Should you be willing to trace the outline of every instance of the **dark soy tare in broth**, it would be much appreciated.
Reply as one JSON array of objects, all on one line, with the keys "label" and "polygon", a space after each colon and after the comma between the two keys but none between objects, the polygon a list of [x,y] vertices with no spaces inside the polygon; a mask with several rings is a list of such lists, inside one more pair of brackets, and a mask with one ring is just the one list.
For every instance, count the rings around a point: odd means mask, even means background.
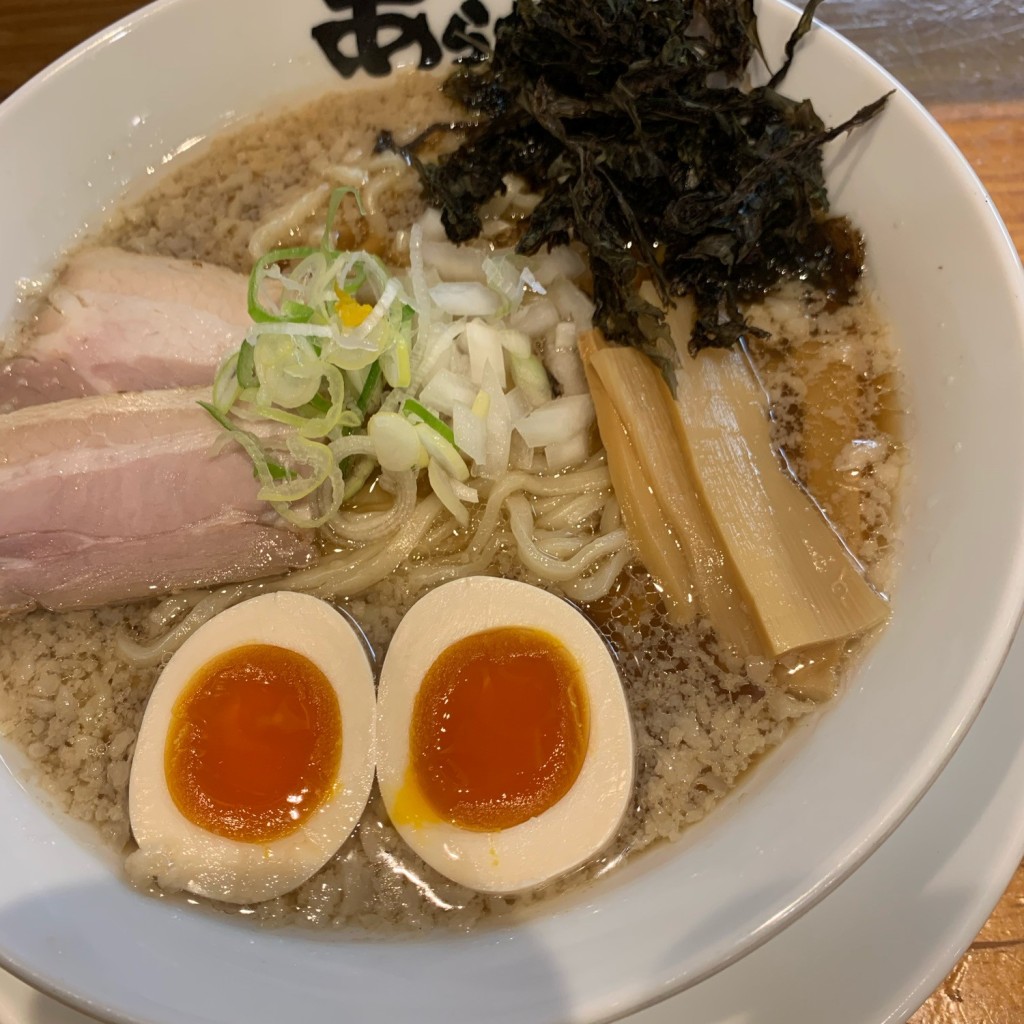
[{"label": "dark soy tare in broth", "polygon": [[[355,833],[323,869],[291,893],[243,909],[248,919],[329,929],[353,925],[377,931],[444,925],[461,928],[521,914],[539,901],[575,888],[704,818],[759,758],[783,740],[793,723],[819,706],[801,690],[801,655],[737,654],[703,613],[681,626],[669,613],[663,593],[636,555],[627,553],[606,592],[596,597],[538,574],[536,561],[524,561],[504,511],[478,551],[468,548],[485,512],[481,501],[464,527],[451,519],[436,520],[392,573],[335,601],[363,630],[379,662],[402,616],[418,597],[446,579],[460,558],[469,571],[540,583],[579,604],[614,649],[636,734],[636,777],[633,801],[612,845],[589,864],[537,892],[508,896],[484,895],[454,884],[417,859],[400,840],[375,791]],[[373,153],[380,129],[405,140],[454,113],[435,76],[416,73],[355,95],[327,96],[303,108],[233,129],[120,208],[95,241],[135,252],[209,261],[245,274],[272,247],[320,243],[330,190],[338,185],[361,188],[365,216],[346,200],[339,214],[339,248],[366,249],[399,267],[409,260],[410,230],[424,212],[417,177],[396,156]],[[889,336],[864,290],[839,308],[803,285],[790,283],[745,311],[749,322],[766,332],[750,343],[750,355],[771,396],[771,436],[879,591],[887,590],[896,554],[895,498],[905,454],[901,443],[898,371]],[[160,599],[95,609],[54,612],[39,609],[0,620],[0,719],[5,736],[25,753],[34,778],[62,811],[93,826],[114,851],[132,854],[126,797],[132,753],[146,701],[172,646],[148,658],[125,659],[125,637],[138,648],[170,634],[206,595],[188,592]],[[608,484],[585,493],[571,509],[562,496],[515,489],[514,467],[507,486],[526,501],[538,530],[563,534],[576,530],[587,541],[602,535],[601,519],[618,515]],[[516,219],[532,200],[513,190],[484,246],[513,243]],[[129,855],[128,874],[148,888],[151,866]],[[858,640],[831,655],[845,672],[856,655]],[[596,430],[584,468],[605,465]],[[370,510],[391,499],[370,487],[358,499]],[[321,556],[346,546],[320,536]],[[240,589],[236,597],[259,593],[259,583]]]}]

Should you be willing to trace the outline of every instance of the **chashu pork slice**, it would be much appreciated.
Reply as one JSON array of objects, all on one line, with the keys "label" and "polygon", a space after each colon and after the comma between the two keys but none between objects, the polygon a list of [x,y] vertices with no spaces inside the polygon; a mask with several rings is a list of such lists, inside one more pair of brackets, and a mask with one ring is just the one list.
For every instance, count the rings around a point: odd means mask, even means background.
[{"label": "chashu pork slice", "polygon": [[317,556],[312,539],[289,528],[258,495],[249,457],[232,445],[215,451],[220,429],[196,401],[209,393],[199,388],[89,397],[35,406],[0,416],[0,612],[41,606],[52,609],[90,607],[164,593],[175,589],[253,579],[309,564]]},{"label": "chashu pork slice", "polygon": [[73,255],[47,302],[33,333],[16,357],[0,365],[0,411],[88,395],[210,384],[222,356],[239,345],[251,323],[247,305],[247,278],[221,267],[201,262],[130,253],[116,248],[94,248]]}]

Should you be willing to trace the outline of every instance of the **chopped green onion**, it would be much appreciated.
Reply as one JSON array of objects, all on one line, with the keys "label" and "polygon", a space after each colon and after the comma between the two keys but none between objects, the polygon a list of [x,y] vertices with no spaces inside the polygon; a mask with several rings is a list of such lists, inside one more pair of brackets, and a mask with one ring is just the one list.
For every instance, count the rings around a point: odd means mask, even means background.
[{"label": "chopped green onion", "polygon": [[[448,510],[464,523],[468,516],[464,505],[475,493],[465,486],[471,460],[486,466],[506,464],[514,416],[494,370],[509,358],[519,393],[541,409],[550,403],[550,385],[543,365],[532,353],[531,336],[485,314],[478,326],[486,330],[496,362],[476,385],[463,377],[461,388],[444,390],[437,371],[455,359],[459,334],[472,334],[475,326],[439,300],[435,292],[454,292],[464,300],[483,290],[488,306],[501,306],[502,317],[522,302],[524,290],[537,283],[518,257],[500,253],[482,262],[493,292],[478,281],[445,282],[432,289],[425,283],[415,230],[410,243],[411,273],[391,270],[378,256],[362,250],[338,251],[331,244],[346,214],[345,199],[351,192],[361,214],[366,215],[358,189],[344,186],[331,191],[322,237],[317,247],[299,246],[274,250],[258,260],[250,276],[247,297],[252,322],[242,344],[217,368],[212,403],[202,405],[251,459],[263,498],[287,521],[309,529],[327,522],[375,472],[420,474],[422,470]],[[470,343],[470,370],[478,360]]]},{"label": "chopped green onion", "polygon": [[371,403],[375,398],[379,390],[379,385],[381,377],[381,369],[379,359],[371,364],[365,382],[357,400],[357,405],[361,413],[365,415]]},{"label": "chopped green onion", "polygon": [[334,252],[330,242],[331,228],[344,197],[350,193],[354,196],[360,215],[365,217],[366,213],[359,190],[350,186],[343,186],[334,189],[331,194],[329,200],[324,230],[321,242],[321,250],[325,252]]},{"label": "chopped green onion", "polygon": [[[268,463],[267,455],[254,435],[235,426],[223,413],[210,403],[199,400],[198,404],[214,418],[244,450],[253,462],[254,472],[262,487],[260,493],[273,488],[276,482],[275,476]],[[275,462],[274,469],[284,473],[284,468]]]},{"label": "chopped green onion", "polygon": [[302,415],[300,409],[290,412],[273,405],[256,404],[255,410],[261,417],[295,428],[303,439],[313,439],[326,436],[336,429],[345,425],[352,418],[344,409],[344,380],[342,374],[336,367],[324,365],[323,374],[327,382],[330,399],[325,412],[321,415],[311,417]]},{"label": "chopped green onion", "polygon": [[288,261],[306,258],[318,251],[310,247],[294,247],[271,251],[260,258],[255,265],[250,275],[248,291],[248,309],[250,317],[257,323],[266,323],[291,321],[297,318],[274,314],[261,305],[259,299],[259,289],[271,266]]},{"label": "chopped green onion", "polygon": [[237,367],[239,355],[236,351],[222,362],[215,376],[212,391],[213,405],[222,411],[227,412],[238,400],[242,390],[237,377]]},{"label": "chopped green onion", "polygon": [[344,282],[342,286],[344,291],[354,297],[355,295],[367,280],[367,274],[365,266],[361,263],[355,263],[348,271]]},{"label": "chopped green onion", "polygon": [[274,480],[286,480],[291,479],[291,472],[278,463],[269,458],[266,461],[268,471]]},{"label": "chopped green onion", "polygon": [[241,345],[238,354],[236,373],[239,385],[243,388],[257,387],[259,383],[254,364],[254,346],[246,339]]},{"label": "chopped green onion", "polygon": [[416,432],[422,445],[432,460],[436,460],[444,469],[447,474],[460,481],[465,481],[469,475],[469,470],[454,444],[446,439],[431,426],[425,423],[415,425]]},{"label": "chopped green onion", "polygon": [[316,395],[304,406],[297,411],[301,414],[306,415],[310,413],[322,416],[329,412],[333,403],[329,397],[320,392]]},{"label": "chopped green onion", "polygon": [[227,417],[227,416],[213,405],[204,401],[198,401],[198,404],[213,417],[216,422],[225,429],[233,433],[238,429]]},{"label": "chopped green onion", "polygon": [[372,457],[366,456],[351,456],[344,461],[349,465],[351,471],[343,471],[345,481],[343,502],[349,500],[362,490],[372,473],[376,463]]},{"label": "chopped green onion", "polygon": [[415,399],[407,398],[404,402],[402,408],[403,413],[414,415],[438,433],[450,444],[454,445],[454,434],[451,428],[438,417]]},{"label": "chopped green onion", "polygon": [[293,300],[286,300],[282,302],[282,314],[290,321],[296,321],[302,323],[308,322],[313,317],[315,310],[311,307],[303,303],[297,302]]},{"label": "chopped green onion", "polygon": [[285,502],[293,502],[307,497],[315,491],[327,480],[332,468],[336,468],[332,454],[327,445],[291,434],[287,439],[289,453],[294,461],[309,467],[310,475],[302,476],[291,473],[286,479],[274,480],[264,485],[257,494],[257,499],[274,503]]}]

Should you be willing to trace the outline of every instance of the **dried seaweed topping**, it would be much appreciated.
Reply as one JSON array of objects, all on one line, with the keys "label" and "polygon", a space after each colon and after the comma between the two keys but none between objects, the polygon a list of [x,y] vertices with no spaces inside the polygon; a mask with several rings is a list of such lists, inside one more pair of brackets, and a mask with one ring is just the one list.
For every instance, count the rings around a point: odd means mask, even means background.
[{"label": "dried seaweed topping", "polygon": [[638,296],[637,280],[649,275],[664,302],[686,294],[694,296],[699,314],[692,347],[728,346],[752,330],[740,313],[741,302],[761,294],[785,276],[797,275],[818,286],[836,303],[847,302],[861,272],[864,242],[846,219],[830,217],[820,151],[826,142],[874,117],[887,97],[866,106],[841,125],[827,129],[808,100],[791,100],[778,92],[800,38],[810,29],[819,0],[810,1],[786,48],[786,60],[765,87],[745,88],[742,80],[755,53],[763,57],[752,0],[592,0],[580,5],[548,0],[517,0],[511,15],[499,23],[492,58],[481,67],[456,69],[444,90],[479,117],[458,148],[430,164],[383,137],[383,147],[399,149],[418,168],[427,200],[439,208],[449,237],[457,243],[475,237],[481,229],[480,206],[505,189],[503,177],[517,173],[542,195],[517,247],[525,255],[576,239],[588,248],[593,276],[597,325],[612,339],[641,346],[656,356],[664,330],[661,312]]}]

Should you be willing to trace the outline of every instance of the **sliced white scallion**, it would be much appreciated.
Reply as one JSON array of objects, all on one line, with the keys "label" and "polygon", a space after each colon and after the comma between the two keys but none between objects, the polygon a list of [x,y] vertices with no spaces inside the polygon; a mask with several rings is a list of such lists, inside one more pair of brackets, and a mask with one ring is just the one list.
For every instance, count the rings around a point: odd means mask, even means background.
[{"label": "sliced white scallion", "polygon": [[549,378],[544,365],[537,356],[531,354],[524,357],[510,354],[509,363],[512,378],[516,386],[524,395],[532,408],[536,409],[551,401],[553,396]]},{"label": "sliced white scallion", "polygon": [[472,411],[474,415],[486,419],[490,406],[490,396],[486,391],[482,390],[477,393],[472,405]]},{"label": "sliced white scallion", "polygon": [[544,452],[545,462],[549,471],[556,472],[569,468],[582,465],[590,455],[591,446],[589,431],[582,431],[564,440],[545,445]]},{"label": "sliced white scallion", "polygon": [[533,273],[540,284],[545,288],[553,284],[559,279],[571,279],[578,278],[585,271],[585,265],[581,257],[575,250],[568,246],[559,246],[538,256],[532,267]]},{"label": "sliced white scallion", "polygon": [[469,321],[466,328],[465,336],[470,365],[470,376],[473,382],[478,385],[482,382],[485,370],[489,366],[493,369],[503,390],[507,381],[503,346],[500,332],[478,319]]},{"label": "sliced white scallion", "polygon": [[526,472],[532,472],[535,464],[535,449],[527,445],[520,434],[513,431],[510,439],[509,462],[510,468]]},{"label": "sliced white scallion", "polygon": [[334,335],[330,326],[313,323],[301,322],[291,323],[287,322],[255,323],[250,327],[248,336],[250,340],[256,339],[264,335],[292,336],[302,338],[316,338],[329,339]]},{"label": "sliced white scallion", "polygon": [[588,428],[594,421],[594,407],[589,395],[562,396],[519,419],[515,422],[515,428],[530,447],[544,447],[566,440]]},{"label": "sliced white scallion", "polygon": [[484,260],[482,267],[488,285],[501,300],[497,315],[505,317],[519,308],[527,291],[543,294],[544,289],[529,269],[522,266],[522,260],[506,254],[491,256]]},{"label": "sliced white scallion", "polygon": [[253,353],[254,367],[259,383],[255,404],[265,407],[278,406],[284,409],[294,409],[313,400],[320,388],[324,368],[319,356],[308,339],[303,336],[276,332],[260,334],[256,339]]},{"label": "sliced white scallion", "polygon": [[346,459],[355,456],[376,456],[374,444],[371,438],[364,434],[349,434],[333,440],[329,444],[330,450],[336,462],[340,463]]},{"label": "sliced white scallion", "polygon": [[422,218],[409,229],[409,256],[410,266],[409,275],[415,308],[419,311],[418,329],[421,336],[429,336],[432,319],[432,304],[430,300],[423,255],[424,237]]},{"label": "sliced white scallion", "polygon": [[475,504],[480,501],[479,492],[477,489],[457,480],[452,479],[451,486],[454,493],[459,500],[466,503]]},{"label": "sliced white scallion", "polygon": [[578,334],[575,324],[569,321],[557,323],[553,334],[545,346],[545,363],[559,385],[563,395],[587,394],[589,389],[582,360],[579,353]]},{"label": "sliced white scallion", "polygon": [[506,399],[510,416],[513,423],[525,417],[532,411],[533,407],[526,395],[520,387],[514,387],[506,393]]},{"label": "sliced white scallion", "polygon": [[465,320],[459,319],[444,326],[432,324],[427,328],[419,327],[417,341],[412,352],[412,377],[409,388],[415,392],[441,368],[455,369],[448,364],[457,338],[464,333]]},{"label": "sliced white scallion", "polygon": [[368,436],[372,440],[374,452],[379,463],[384,470],[395,473],[400,473],[416,468],[421,468],[426,460],[426,452],[414,425],[403,415],[394,412],[380,411],[370,418],[367,425]]},{"label": "sliced white scallion", "polygon": [[498,314],[505,316],[520,305],[523,297],[523,288],[519,268],[507,257],[488,257],[483,263],[481,268],[487,284],[502,299]]},{"label": "sliced white scallion", "polygon": [[[209,409],[226,430],[225,439],[242,445],[252,460],[262,496],[289,521],[305,528],[330,522],[342,530],[377,530],[378,526],[340,509],[377,471],[413,480],[423,468],[438,497],[461,524],[469,521],[466,506],[479,500],[468,466],[482,479],[500,480],[510,465],[535,467],[545,456],[551,465],[572,465],[588,454],[590,417],[579,404],[564,404],[579,381],[557,375],[564,397],[552,400],[551,368],[534,351],[540,345],[554,346],[557,361],[593,311],[586,296],[563,276],[582,269],[574,251],[557,249],[530,263],[510,250],[452,246],[435,212],[428,213],[408,231],[409,270],[395,274],[370,252],[336,252],[331,226],[347,187],[332,193],[321,246],[277,250],[260,258],[250,280],[250,307],[255,321],[240,349],[226,358],[219,368]],[[515,195],[506,205],[520,209]]]},{"label": "sliced white scallion", "polygon": [[461,526],[468,526],[470,514],[454,492],[451,479],[446,471],[436,459],[432,458],[428,462],[427,470],[429,482],[433,491]]},{"label": "sliced white scallion", "polygon": [[500,342],[502,346],[510,355],[525,359],[533,353],[533,349],[530,337],[523,332],[510,329],[503,329],[498,332]]},{"label": "sliced white scallion", "polygon": [[493,369],[489,367],[484,376],[481,390],[487,395],[488,407],[486,416],[487,426],[486,457],[484,461],[483,474],[493,480],[499,479],[508,469],[512,429],[512,419],[504,391]]},{"label": "sliced white scallion", "polygon": [[474,463],[483,464],[486,458],[487,430],[486,412],[482,415],[475,414],[472,407],[461,402],[456,402],[453,408],[452,418],[454,439],[456,447],[466,454]]},{"label": "sliced white scallion", "polygon": [[465,481],[469,476],[469,469],[453,444],[427,423],[419,423],[414,426],[420,441],[433,460],[440,464],[445,471],[449,475],[460,481]]},{"label": "sliced white scallion", "polygon": [[467,377],[453,372],[448,369],[440,369],[423,387],[418,396],[420,401],[446,415],[452,415],[455,406],[459,404],[471,406],[477,395],[478,389],[475,383]]},{"label": "sliced white scallion", "polygon": [[561,319],[572,320],[580,331],[591,329],[594,311],[594,304],[582,290],[566,278],[560,278],[552,284],[548,291],[549,295],[557,308]]},{"label": "sliced white scallion", "polygon": [[453,316],[488,317],[497,313],[501,305],[501,299],[497,294],[485,285],[475,282],[461,282],[459,283],[441,283],[429,289],[432,301],[440,310]]},{"label": "sliced white scallion", "polygon": [[385,379],[392,388],[407,388],[411,382],[412,377],[411,354],[411,327],[412,311],[410,307],[403,307],[398,324],[392,319],[392,327],[393,335],[391,343],[385,348],[380,357],[380,365]]},{"label": "sliced white scallion", "polygon": [[480,250],[469,247],[457,246],[447,241],[427,241],[422,243],[422,257],[425,266],[436,272],[442,281],[453,282],[464,282],[471,281],[483,284],[487,284],[487,277],[483,271],[484,255]]},{"label": "sliced white scallion", "polygon": [[510,317],[509,322],[511,328],[522,332],[533,338],[538,338],[555,329],[560,319],[558,308],[550,298],[540,298],[524,304]]}]

